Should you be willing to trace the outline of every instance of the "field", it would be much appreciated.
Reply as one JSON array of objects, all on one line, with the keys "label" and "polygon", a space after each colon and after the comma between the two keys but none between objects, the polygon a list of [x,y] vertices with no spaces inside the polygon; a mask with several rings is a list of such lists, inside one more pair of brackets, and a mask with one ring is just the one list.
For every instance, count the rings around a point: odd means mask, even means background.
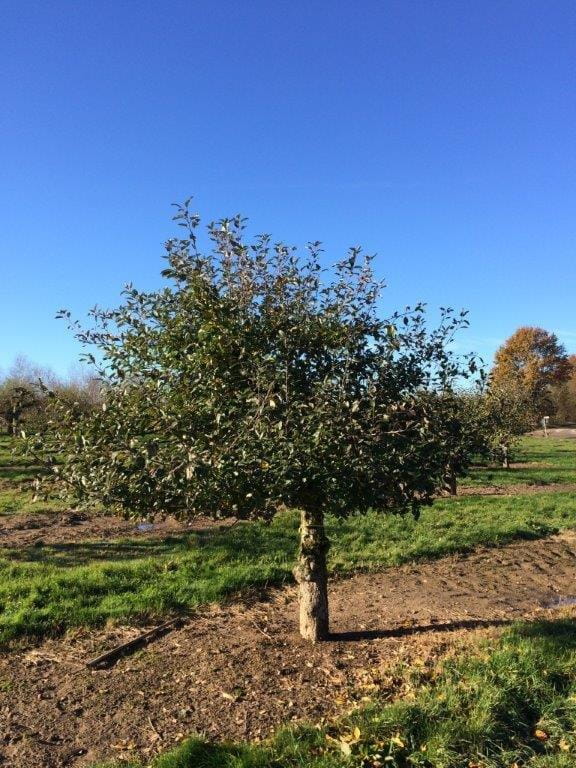
[{"label": "field", "polygon": [[[526,437],[513,469],[475,467],[455,498],[439,498],[417,521],[376,514],[330,522],[333,638],[312,648],[296,635],[296,597],[291,575],[297,543],[297,516],[288,511],[270,525],[199,522],[192,528],[171,520],[143,526],[47,502],[33,502],[28,482],[37,470],[13,455],[7,437],[0,446],[0,766],[91,766],[110,763],[179,768],[198,766],[365,766],[539,766],[569,766],[576,762],[576,698],[573,608],[576,571],[576,439]],[[105,668],[87,668],[86,661],[176,615],[183,624]]]}]

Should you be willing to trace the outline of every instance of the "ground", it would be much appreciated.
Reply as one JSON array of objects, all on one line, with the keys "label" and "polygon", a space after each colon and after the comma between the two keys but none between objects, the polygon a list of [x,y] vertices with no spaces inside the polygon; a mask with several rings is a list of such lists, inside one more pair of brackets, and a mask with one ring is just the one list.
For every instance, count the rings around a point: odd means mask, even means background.
[{"label": "ground", "polygon": [[[290,720],[325,724],[373,698],[386,701],[403,697],[404,671],[415,667],[434,668],[439,660],[459,653],[483,637],[491,637],[515,620],[572,616],[576,592],[576,512],[571,505],[576,469],[576,445],[563,436],[527,440],[522,459],[510,473],[478,467],[458,500],[441,500],[420,522],[420,540],[400,526],[400,521],[385,522],[388,528],[341,529],[344,546],[333,553],[332,568],[337,575],[331,586],[332,639],[312,648],[297,636],[294,586],[276,586],[285,579],[283,560],[290,563],[291,520],[265,534],[278,549],[277,571],[253,571],[258,590],[222,594],[226,599],[207,605],[194,592],[183,623],[145,647],[97,670],[85,666],[88,660],[151,627],[148,607],[129,622],[109,608],[112,588],[117,591],[118,561],[123,561],[121,576],[142,594],[142,606],[150,584],[134,573],[159,559],[164,565],[155,577],[174,589],[177,576],[198,548],[217,563],[234,562],[234,547],[215,548],[214,541],[241,544],[259,556],[247,528],[225,521],[215,528],[203,520],[195,532],[172,520],[151,529],[135,529],[134,523],[43,506],[37,513],[24,495],[13,494],[15,484],[25,480],[26,468],[20,468],[16,480],[7,470],[4,491],[13,501],[0,521],[0,539],[6,576],[19,588],[4,592],[5,644],[0,659],[0,766],[89,766],[102,759],[146,759],[196,732],[213,739],[259,740]],[[62,590],[52,593],[54,579],[65,585],[66,572],[86,577],[85,590],[98,595],[97,609]],[[469,531],[463,552],[454,553],[453,542],[465,540],[460,523]],[[154,621],[174,613],[174,606],[159,606]],[[354,554],[352,537],[361,538],[362,563]],[[17,620],[10,612],[19,600],[21,605]],[[59,600],[55,613],[49,599]]]}]

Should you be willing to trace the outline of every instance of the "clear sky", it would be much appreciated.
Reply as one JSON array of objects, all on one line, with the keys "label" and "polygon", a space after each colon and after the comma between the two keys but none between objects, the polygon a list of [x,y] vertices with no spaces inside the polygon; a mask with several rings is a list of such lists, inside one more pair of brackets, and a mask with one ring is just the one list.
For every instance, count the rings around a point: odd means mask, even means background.
[{"label": "clear sky", "polygon": [[389,282],[383,305],[391,311],[418,300],[470,309],[471,328],[460,341],[489,358],[497,345],[520,325],[539,325],[556,332],[572,352],[576,351],[576,3],[572,0],[49,0],[0,0],[0,367],[7,368],[17,353],[64,372],[80,351],[54,312],[64,306],[80,317],[93,305],[113,306],[125,281],[147,289],[159,284],[163,241],[174,233],[170,204],[194,194],[197,209],[207,220],[240,212],[250,217],[253,229],[298,244],[319,238],[332,262],[354,243],[378,253],[377,272]]}]

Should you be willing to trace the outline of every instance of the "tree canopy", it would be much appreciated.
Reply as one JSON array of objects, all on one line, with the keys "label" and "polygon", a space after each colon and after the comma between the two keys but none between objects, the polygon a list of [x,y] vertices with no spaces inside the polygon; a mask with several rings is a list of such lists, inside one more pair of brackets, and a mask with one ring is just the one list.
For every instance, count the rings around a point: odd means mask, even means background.
[{"label": "tree canopy", "polygon": [[525,391],[533,404],[535,414],[542,415],[542,411],[553,407],[549,392],[552,387],[568,380],[570,376],[572,367],[565,349],[558,339],[556,335],[538,327],[521,327],[496,351],[495,364],[491,374],[491,380],[495,387],[509,389],[513,387],[520,387]]},{"label": "tree canopy", "polygon": [[[414,513],[431,499],[445,475],[445,461],[435,426],[434,399],[424,393],[449,391],[457,380],[476,369],[472,357],[458,358],[449,347],[454,334],[467,323],[465,314],[444,309],[438,327],[428,330],[423,304],[383,317],[380,304],[383,285],[373,277],[370,259],[355,247],[331,269],[322,268],[320,243],[309,243],[305,255],[264,235],[246,242],[244,220],[238,216],[208,225],[211,248],[203,253],[198,246],[199,219],[186,204],[178,208],[176,221],[186,229],[185,237],[166,242],[166,287],[147,293],[127,285],[122,306],[112,310],[92,309],[90,328],[72,325],[105,387],[102,407],[90,413],[77,413],[58,397],[52,398],[53,414],[47,429],[31,442],[46,458],[58,454],[62,463],[53,466],[64,488],[82,501],[97,502],[129,516],[172,515],[186,519],[201,515],[270,518],[282,505],[304,510],[299,580],[324,594],[326,542],[323,531],[323,514],[347,515],[374,509]],[[327,619],[306,635],[315,639],[327,633]],[[318,615],[318,600],[306,615]]]}]

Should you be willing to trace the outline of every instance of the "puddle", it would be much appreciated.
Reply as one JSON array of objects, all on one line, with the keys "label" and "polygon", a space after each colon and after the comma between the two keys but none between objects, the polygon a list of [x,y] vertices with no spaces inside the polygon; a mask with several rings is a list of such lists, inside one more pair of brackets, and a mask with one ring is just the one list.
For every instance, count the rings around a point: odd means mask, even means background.
[{"label": "puddle", "polygon": [[148,532],[154,529],[154,523],[143,522],[143,523],[138,524],[135,528],[136,531],[141,532]]}]

